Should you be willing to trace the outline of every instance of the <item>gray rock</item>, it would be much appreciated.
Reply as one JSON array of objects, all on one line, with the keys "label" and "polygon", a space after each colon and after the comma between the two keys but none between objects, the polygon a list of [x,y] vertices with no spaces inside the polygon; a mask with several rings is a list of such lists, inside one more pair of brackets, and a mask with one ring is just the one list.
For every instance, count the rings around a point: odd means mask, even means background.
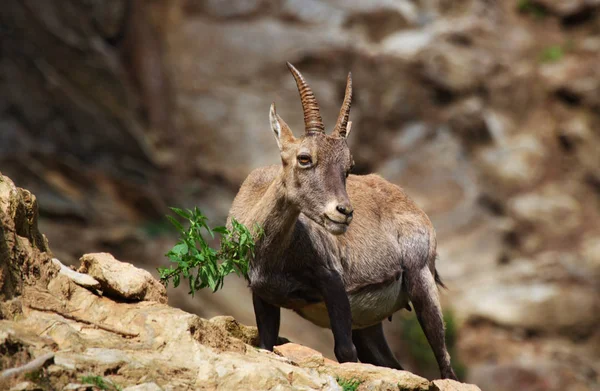
[{"label": "gray rock", "polygon": [[535,2],[541,4],[552,12],[562,17],[566,17],[592,8],[600,5],[600,0],[538,0]]},{"label": "gray rock", "polygon": [[86,390],[92,387],[91,385],[87,385],[78,383],[69,383],[61,390],[64,391],[77,391]]},{"label": "gray rock", "polygon": [[463,317],[475,319],[487,319],[493,322],[504,326],[549,332],[579,332],[588,333],[600,320],[600,306],[595,296],[594,290],[584,285],[566,286],[554,283],[531,282],[526,284],[517,282],[511,283],[507,281],[493,282],[489,281],[473,282],[473,290],[466,295],[456,304]]},{"label": "gray rock", "polygon": [[34,383],[29,381],[24,381],[18,383],[12,387],[11,387],[9,391],[35,391],[42,390],[41,388]]},{"label": "gray rock", "polygon": [[163,389],[154,382],[147,382],[149,383],[145,383],[137,385],[124,388],[123,391],[163,391]]},{"label": "gray rock", "polygon": [[432,383],[436,387],[436,390],[443,391],[480,391],[480,387],[470,384],[464,384],[453,380],[445,379],[443,380],[439,379],[437,380],[433,380]]},{"label": "gray rock", "polygon": [[235,18],[246,17],[260,11],[265,6],[265,0],[208,0],[203,2],[203,11],[210,16],[220,18]]},{"label": "gray rock", "polygon": [[546,169],[544,165],[548,152],[544,146],[537,137],[529,134],[522,134],[511,137],[505,137],[498,139],[496,144],[478,151],[477,155],[482,165],[481,170],[496,182],[498,187],[506,191],[522,189],[540,179]]},{"label": "gray rock", "polygon": [[162,303],[167,303],[167,298],[165,287],[156,280],[152,276],[148,271],[134,267],[132,264],[117,261],[111,254],[105,253],[85,254],[81,259],[80,273],[86,273],[99,281],[103,289],[107,293],[131,300],[144,301],[156,301]]},{"label": "gray rock", "polygon": [[556,237],[560,236],[566,231],[574,231],[582,224],[583,218],[581,205],[576,198],[570,195],[558,183],[550,183],[536,191],[522,194],[511,199],[508,205],[510,213],[517,219],[532,224],[539,225],[543,231],[548,233]]},{"label": "gray rock", "polygon": [[99,289],[101,286],[99,282],[88,274],[80,273],[75,271],[64,265],[57,259],[53,257],[52,261],[56,266],[60,267],[59,275],[60,274],[64,275],[68,278],[75,283],[81,286],[88,288]]}]

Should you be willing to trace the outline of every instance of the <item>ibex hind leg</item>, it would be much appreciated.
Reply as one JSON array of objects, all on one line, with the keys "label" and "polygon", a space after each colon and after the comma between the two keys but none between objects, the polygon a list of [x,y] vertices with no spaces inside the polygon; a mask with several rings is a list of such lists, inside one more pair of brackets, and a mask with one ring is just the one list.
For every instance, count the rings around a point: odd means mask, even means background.
[{"label": "ibex hind leg", "polygon": [[385,337],[382,323],[362,329],[356,329],[352,331],[352,339],[358,354],[358,358],[361,362],[379,366],[402,370],[402,367],[390,349]]},{"label": "ibex hind leg", "polygon": [[451,366],[449,353],[448,353],[445,341],[445,332],[443,319],[435,277],[427,266],[412,270],[407,270],[405,274],[405,279],[407,291],[416,313],[419,322],[432,349],[440,369],[441,378],[446,379],[446,378],[458,380]]}]

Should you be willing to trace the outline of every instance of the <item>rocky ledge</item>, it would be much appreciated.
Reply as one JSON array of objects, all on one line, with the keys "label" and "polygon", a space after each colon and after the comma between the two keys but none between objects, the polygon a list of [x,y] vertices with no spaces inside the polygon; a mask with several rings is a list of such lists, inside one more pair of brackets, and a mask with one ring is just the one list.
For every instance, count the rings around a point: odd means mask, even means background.
[{"label": "rocky ledge", "polygon": [[257,349],[257,328],[241,325],[233,317],[222,316],[207,320],[167,305],[166,290],[150,273],[118,260],[106,253],[87,254],[81,257],[81,267],[77,270],[66,267],[53,257],[44,236],[37,229],[37,200],[30,192],[16,187],[10,179],[0,174],[0,359],[0,390],[19,390],[252,390],[480,390],[476,386],[445,380],[430,381],[409,372],[353,363],[339,364],[324,357],[314,350],[282,340],[273,353]]}]

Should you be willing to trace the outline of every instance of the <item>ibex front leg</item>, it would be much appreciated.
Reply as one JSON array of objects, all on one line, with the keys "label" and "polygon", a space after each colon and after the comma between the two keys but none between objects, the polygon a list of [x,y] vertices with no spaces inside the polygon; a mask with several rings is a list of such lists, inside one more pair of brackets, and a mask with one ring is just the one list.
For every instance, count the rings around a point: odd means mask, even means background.
[{"label": "ibex front leg", "polygon": [[357,352],[352,340],[352,315],[349,301],[341,276],[337,273],[329,270],[320,280],[321,286],[321,290],[328,312],[330,323],[334,338],[334,352],[337,359],[340,363],[347,362],[357,362]]},{"label": "ibex front leg", "polygon": [[270,304],[262,299],[257,294],[253,293],[252,295],[254,308],[260,343],[259,347],[267,350],[272,351],[274,346],[277,341],[280,325],[280,308]]}]

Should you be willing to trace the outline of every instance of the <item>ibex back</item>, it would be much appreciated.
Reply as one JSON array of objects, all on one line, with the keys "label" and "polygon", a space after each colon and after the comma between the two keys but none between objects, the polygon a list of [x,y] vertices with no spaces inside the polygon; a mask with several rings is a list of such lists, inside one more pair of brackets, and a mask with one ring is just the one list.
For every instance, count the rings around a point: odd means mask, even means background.
[{"label": "ibex back", "polygon": [[402,368],[387,345],[381,322],[400,309],[413,307],[438,362],[442,378],[456,379],[445,343],[444,327],[437,286],[435,231],[429,219],[408,197],[401,188],[375,175],[358,176],[349,174],[354,163],[346,141],[352,124],[348,121],[352,95],[352,81],[349,73],[344,101],[332,135],[326,135],[317,102],[311,90],[298,70],[288,63],[298,87],[304,112],[305,134],[299,138],[294,137],[289,127],[276,112],[274,104],[270,108],[270,124],[280,150],[282,165],[256,169],[246,179],[234,201],[229,215],[249,227],[260,225],[265,233],[257,240],[254,258],[250,264],[249,280],[260,338],[260,347],[272,350],[278,336],[281,307],[291,309],[318,325],[331,328],[334,336],[336,358],[341,362],[356,361],[394,368]]}]

